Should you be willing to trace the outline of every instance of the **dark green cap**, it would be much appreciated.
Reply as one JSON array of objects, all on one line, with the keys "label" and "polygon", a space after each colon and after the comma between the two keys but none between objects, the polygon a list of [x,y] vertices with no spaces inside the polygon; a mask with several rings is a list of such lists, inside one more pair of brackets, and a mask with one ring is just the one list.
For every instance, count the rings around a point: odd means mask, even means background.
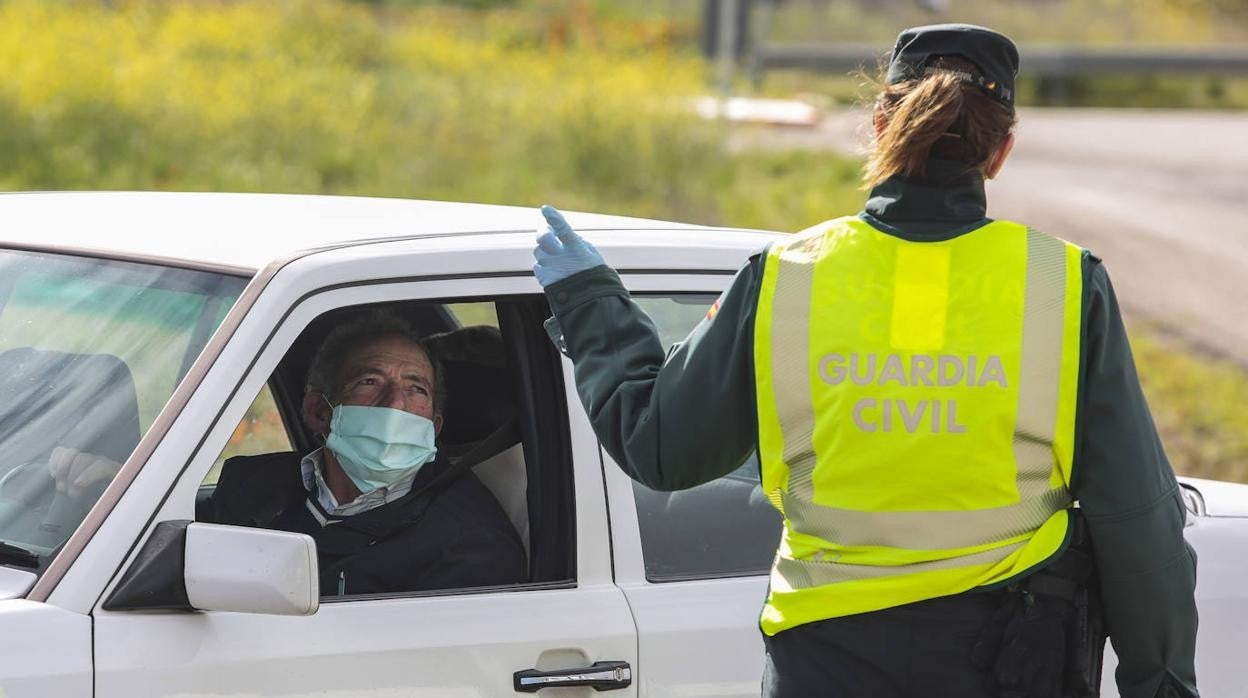
[{"label": "dark green cap", "polygon": [[912,28],[903,31],[898,37],[890,59],[886,81],[888,85],[920,78],[938,69],[932,65],[933,59],[940,56],[956,56],[968,60],[979,68],[981,75],[970,75],[951,70],[947,71],[960,75],[964,81],[979,86],[1012,109],[1014,105],[1015,81],[1019,66],[1019,56],[1016,46],[1008,37],[987,28],[965,24],[940,24]]}]

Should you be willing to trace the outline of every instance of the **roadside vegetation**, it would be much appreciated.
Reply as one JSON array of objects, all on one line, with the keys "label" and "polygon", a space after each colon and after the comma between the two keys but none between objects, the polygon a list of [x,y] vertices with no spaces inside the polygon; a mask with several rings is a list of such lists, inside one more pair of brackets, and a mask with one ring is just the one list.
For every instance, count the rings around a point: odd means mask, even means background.
[{"label": "roadside vegetation", "polygon": [[899,27],[948,22],[967,22],[996,28],[1020,42],[1101,47],[1126,46],[1198,46],[1217,43],[1233,45],[1248,39],[1248,7],[1240,0],[818,0],[803,2],[783,2],[772,12],[766,30],[771,37],[793,40],[869,41],[876,38],[891,43]]},{"label": "roadside vegetation", "polygon": [[1162,329],[1143,322],[1130,324],[1129,329],[1138,370],[1157,425],[1176,470],[1195,477],[1248,482],[1248,373],[1248,368],[1188,346]]},{"label": "roadside vegetation", "polygon": [[[122,2],[116,11],[99,2],[50,3],[16,0],[0,4],[0,153],[0,189],[71,188],[314,192],[534,204],[550,201],[564,207],[760,227],[782,227],[855,206],[841,195],[854,178],[853,167],[822,167],[828,157],[785,152],[761,157],[733,154],[721,146],[726,135],[716,124],[697,121],[689,105],[705,84],[703,63],[659,21],[602,19],[588,12],[475,11],[426,5],[406,9],[324,1],[176,3]],[[781,192],[817,187],[821,196],[781,197]]]},{"label": "roadside vegetation", "polygon": [[[561,207],[747,227],[794,230],[859,209],[858,162],[822,152],[731,149],[724,125],[695,117],[689,98],[707,92],[709,70],[697,54],[692,16],[663,16],[662,3],[565,0],[474,3],[487,9],[416,2],[305,0],[172,3],[144,0],[42,2],[9,0],[0,5],[0,189],[103,189],[261,191],[389,196]],[[1248,480],[1248,408],[1233,395],[1248,395],[1248,373],[1230,364],[1213,373],[1142,326],[1135,328],[1140,368],[1176,467],[1194,474]],[[276,428],[261,405],[240,428],[240,434]],[[1226,395],[1212,411],[1197,409],[1212,394]]]},{"label": "roadside vegetation", "polygon": [[[755,35],[770,41],[814,43],[829,42],[878,43],[887,50],[900,27],[945,22],[967,22],[989,26],[1004,32],[1021,44],[1073,46],[1097,50],[1198,49],[1208,46],[1243,46],[1248,40],[1248,3],[1238,0],[925,0],[816,0],[812,2],[788,2],[757,16]],[[1084,76],[1042,81],[1026,74],[1026,54],[1018,86],[1018,102],[1024,106],[1045,105],[1096,107],[1248,109],[1248,77],[1169,75],[1118,75]],[[787,71],[767,74],[757,87],[767,94],[792,94],[794,90],[822,94],[838,104],[854,103],[860,98],[859,81],[850,77]]]}]

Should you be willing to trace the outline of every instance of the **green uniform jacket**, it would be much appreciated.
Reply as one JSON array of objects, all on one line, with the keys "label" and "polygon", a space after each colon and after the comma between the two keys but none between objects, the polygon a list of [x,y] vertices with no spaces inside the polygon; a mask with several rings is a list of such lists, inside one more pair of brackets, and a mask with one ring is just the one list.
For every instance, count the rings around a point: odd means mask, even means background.
[{"label": "green uniform jacket", "polygon": [[[1107,272],[1097,257],[1085,253],[1081,371],[1072,489],[1084,512],[1094,544],[1110,637],[1120,662],[1116,677],[1122,697],[1196,696],[1194,658],[1197,617],[1194,598],[1197,559],[1183,537],[1185,506],[1142,393],[1119,309]],[[739,467],[758,447],[753,368],[753,325],[766,250],[752,254],[720,299],[720,308],[666,355],[651,319],[632,301],[613,269],[601,265],[548,286],[546,292],[575,368],[577,389],[602,445],[632,478],[656,490],[683,490],[722,476]],[[862,217],[881,231],[914,241],[948,240],[986,224],[983,181],[957,164],[936,161],[923,178],[894,178],[874,189]]]}]

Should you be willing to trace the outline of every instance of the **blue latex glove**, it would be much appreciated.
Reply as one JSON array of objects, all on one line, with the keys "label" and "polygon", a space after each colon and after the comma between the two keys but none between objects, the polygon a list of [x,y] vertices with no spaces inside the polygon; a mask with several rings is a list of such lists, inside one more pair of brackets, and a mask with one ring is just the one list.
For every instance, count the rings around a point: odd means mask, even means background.
[{"label": "blue latex glove", "polygon": [[533,270],[540,284],[543,288],[577,273],[605,264],[603,258],[595,248],[572,230],[560,212],[550,205],[543,205],[541,211],[549,226],[537,237],[537,245],[534,250],[535,263]]}]

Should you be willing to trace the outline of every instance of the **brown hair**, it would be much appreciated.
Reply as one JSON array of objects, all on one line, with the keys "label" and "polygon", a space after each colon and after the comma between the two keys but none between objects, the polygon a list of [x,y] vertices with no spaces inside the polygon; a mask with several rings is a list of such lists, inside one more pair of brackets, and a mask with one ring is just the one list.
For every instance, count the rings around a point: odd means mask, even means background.
[{"label": "brown hair", "polygon": [[982,171],[1000,147],[1016,122],[1014,111],[977,86],[963,81],[953,70],[979,75],[980,71],[973,63],[957,57],[938,57],[933,66],[944,70],[932,72],[919,79],[882,86],[873,106],[888,123],[876,139],[864,175],[865,188],[870,188],[897,174],[908,176],[921,175],[929,157],[934,156],[963,161]]}]

